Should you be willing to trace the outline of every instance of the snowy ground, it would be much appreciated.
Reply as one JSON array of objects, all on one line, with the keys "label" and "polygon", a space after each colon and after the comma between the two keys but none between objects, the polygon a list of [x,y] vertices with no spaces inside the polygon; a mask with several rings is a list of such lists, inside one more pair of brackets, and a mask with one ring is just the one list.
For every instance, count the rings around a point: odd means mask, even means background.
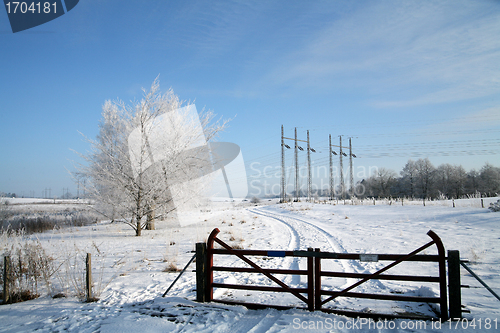
[{"label": "snowy ground", "polygon": [[[412,332],[419,331],[442,332],[461,331],[494,332],[499,330],[500,302],[462,269],[462,283],[473,288],[462,290],[462,302],[472,313],[464,315],[468,322],[439,324],[432,321],[422,322],[403,320],[376,323],[323,313],[295,309],[283,311],[273,310],[249,310],[240,306],[230,306],[214,303],[202,304],[196,303],[194,264],[181,278],[165,298],[160,297],[179,273],[163,272],[171,263],[181,268],[192,258],[195,243],[204,241],[213,228],[220,228],[219,238],[231,245],[250,249],[283,250],[305,250],[310,247],[332,252],[385,253],[408,253],[430,241],[426,231],[433,230],[441,237],[446,250],[459,250],[463,259],[469,259],[471,268],[500,294],[500,215],[480,206],[479,199],[456,201],[455,209],[450,202],[421,204],[378,202],[374,206],[366,201],[361,205],[332,205],[305,203],[281,204],[265,201],[257,206],[241,203],[235,205],[225,202],[215,202],[210,211],[193,215],[193,224],[180,228],[170,227],[165,223],[157,223],[158,230],[144,232],[142,237],[135,237],[133,230],[122,224],[101,223],[93,226],[57,230],[38,235],[39,240],[57,262],[72,262],[53,285],[52,295],[61,292],[75,294],[68,277],[75,272],[83,272],[84,253],[92,253],[95,290],[101,300],[94,303],[83,303],[75,296],[54,299],[47,295],[28,302],[0,306],[0,332],[47,332],[66,331],[89,332],[278,332],[347,332],[353,330],[379,332]],[[340,309],[389,313],[411,313],[433,315],[433,308],[425,304],[343,298],[327,306]],[[407,283],[392,281],[370,281],[354,291],[393,293],[412,295],[438,295],[438,285],[433,283]],[[215,289],[215,298],[282,305],[304,306],[293,296],[284,294]],[[324,264],[328,268],[354,272],[373,272],[388,262],[333,261]],[[273,285],[271,281],[259,274],[231,274],[222,272],[215,275],[215,282]],[[296,258],[254,258],[262,267],[305,268],[305,260]],[[394,268],[394,273],[434,275],[436,268],[427,264],[409,265]],[[323,281],[325,286],[334,290],[353,284],[354,280],[334,278]],[[294,287],[305,287],[304,277],[281,275],[283,281]],[[216,263],[225,266],[242,264],[237,258],[218,256]],[[492,198],[484,203],[486,207],[497,198]],[[435,253],[434,246],[425,253]]]}]

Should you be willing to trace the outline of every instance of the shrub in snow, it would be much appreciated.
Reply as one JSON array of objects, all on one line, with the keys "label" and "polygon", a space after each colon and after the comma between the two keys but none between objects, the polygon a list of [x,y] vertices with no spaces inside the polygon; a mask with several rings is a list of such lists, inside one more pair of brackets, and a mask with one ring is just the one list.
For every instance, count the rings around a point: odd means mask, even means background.
[{"label": "shrub in snow", "polygon": [[260,199],[255,196],[251,199],[251,200],[250,202],[254,204],[256,204],[260,203]]},{"label": "shrub in snow", "polygon": [[27,238],[23,231],[15,232],[3,231],[1,236],[3,249],[2,258],[9,257],[10,266],[7,272],[8,276],[4,276],[3,261],[2,264],[2,270],[1,279],[2,283],[7,278],[9,282],[9,288],[8,303],[14,303],[32,299],[39,296],[39,284],[46,284],[47,288],[50,288],[49,278],[55,271],[51,257],[47,255],[39,240],[34,240]]},{"label": "shrub in snow", "polygon": [[496,200],[498,201],[494,203],[490,203],[490,205],[489,209],[494,212],[496,212],[500,211],[500,200]]},{"label": "shrub in snow", "polygon": [[8,210],[0,208],[0,230],[24,231],[27,234],[39,233],[56,228],[64,227],[89,225],[96,222],[100,216],[96,213],[84,210],[78,210],[59,212],[39,212],[33,213],[22,210],[24,209],[14,210],[10,209]]}]

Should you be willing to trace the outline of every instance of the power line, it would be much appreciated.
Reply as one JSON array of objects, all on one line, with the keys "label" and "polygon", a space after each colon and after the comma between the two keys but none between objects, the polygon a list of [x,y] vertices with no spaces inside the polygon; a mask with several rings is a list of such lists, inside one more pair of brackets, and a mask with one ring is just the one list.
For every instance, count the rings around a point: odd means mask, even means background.
[{"label": "power line", "polygon": [[295,174],[295,197],[294,201],[299,201],[300,193],[299,174],[298,151],[302,151],[305,149],[299,146],[298,142],[303,142],[307,143],[307,165],[308,171],[307,194],[307,200],[311,200],[312,186],[311,167],[311,163],[310,152],[316,152],[316,150],[310,146],[309,131],[307,131],[307,140],[299,140],[297,134],[297,126],[294,131],[295,135],[293,139],[284,136],[284,129],[282,124],[281,131],[281,191],[282,195],[281,199],[283,203],[286,199],[285,168],[285,148],[290,149],[292,148],[286,144],[284,140],[294,140]]},{"label": "power line", "polygon": [[[330,164],[330,192],[333,197],[335,183],[333,175],[332,159],[334,152],[331,147],[339,147],[340,179],[340,187],[344,196],[346,188],[343,165],[343,157],[349,156],[350,192],[353,193],[354,180],[353,173],[353,158],[399,158],[404,157],[417,158],[433,156],[463,156],[496,155],[500,152],[498,148],[500,139],[442,140],[438,141],[414,143],[410,142],[402,143],[356,144],[356,156],[352,150],[352,137],[349,137],[349,147],[342,147],[342,136],[339,136],[340,146],[331,145],[331,135],[327,144],[325,139],[316,142],[315,146],[322,148],[317,150],[311,149],[310,131],[305,129],[307,140],[298,139],[298,128],[295,128],[295,138],[286,137],[282,125],[281,138],[281,154],[273,152],[245,160],[245,167],[252,167],[253,174],[247,173],[246,178],[243,174],[236,180],[243,182],[252,179],[275,178],[279,178],[279,169],[281,169],[280,194],[280,199],[285,202],[287,186],[295,168],[295,201],[300,199],[300,174],[299,151],[304,151],[305,147],[300,147],[300,142],[307,143],[307,158],[306,162],[308,170],[307,177],[307,198],[311,200],[312,184],[312,169],[314,164],[315,169],[324,167],[326,171]],[[479,131],[471,130],[457,132],[453,131],[409,133],[399,133],[364,135],[356,136],[366,138],[407,136],[436,135],[455,133],[475,133]],[[293,149],[286,143],[286,139],[295,141],[294,156],[288,158],[285,153],[286,149]],[[316,151],[319,155],[313,160],[310,153]],[[290,165],[288,174],[287,173],[286,165]],[[349,155],[345,153],[349,148]],[[323,155],[326,151],[328,156]],[[271,170],[273,175],[268,174]],[[329,147],[325,151],[324,147]]]}]

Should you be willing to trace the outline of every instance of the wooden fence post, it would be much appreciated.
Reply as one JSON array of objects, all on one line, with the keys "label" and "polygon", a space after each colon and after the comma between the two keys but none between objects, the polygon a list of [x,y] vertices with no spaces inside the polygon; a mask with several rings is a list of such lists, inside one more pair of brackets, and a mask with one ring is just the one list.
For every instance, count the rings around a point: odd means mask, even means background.
[{"label": "wooden fence post", "polygon": [[10,256],[4,256],[4,261],[3,282],[3,304],[5,304],[9,301],[10,297],[10,269]]},{"label": "wooden fence post", "polygon": [[427,234],[432,238],[438,250],[439,273],[440,295],[440,305],[441,319],[444,321],[448,319],[448,303],[447,288],[446,265],[446,255],[443,243],[437,234],[436,234],[430,229]]},{"label": "wooden fence post", "polygon": [[[314,257],[315,261],[314,265],[315,285],[315,310],[321,310],[322,305],[321,302],[321,260],[320,256]],[[315,251],[318,255],[320,253],[320,249],[316,247]]]},{"label": "wooden fence post", "polygon": [[458,250],[448,250],[448,278],[449,300],[449,317],[452,319],[462,319],[461,302],[461,290],[460,267],[460,256]]},{"label": "wooden fence post", "polygon": [[[308,295],[308,310],[310,311],[314,311],[315,303],[315,299],[314,295],[315,289],[314,282],[315,284],[314,269],[314,264],[315,258],[312,256],[308,256],[307,259],[307,275],[308,283],[307,281]],[[310,252],[314,251],[313,248],[308,248],[309,253]]]},{"label": "wooden fence post", "polygon": [[207,302],[207,266],[206,243],[196,243],[196,282],[197,302]]},{"label": "wooden fence post", "polygon": [[206,297],[205,301],[210,303],[213,299],[213,256],[214,242],[216,237],[220,231],[218,228],[212,229],[212,231],[207,240],[206,247],[206,283],[205,281],[206,289]]},{"label": "wooden fence post", "polygon": [[87,252],[86,261],[86,288],[87,300],[88,302],[92,301],[93,297],[92,292],[92,273],[91,258],[91,254]]}]

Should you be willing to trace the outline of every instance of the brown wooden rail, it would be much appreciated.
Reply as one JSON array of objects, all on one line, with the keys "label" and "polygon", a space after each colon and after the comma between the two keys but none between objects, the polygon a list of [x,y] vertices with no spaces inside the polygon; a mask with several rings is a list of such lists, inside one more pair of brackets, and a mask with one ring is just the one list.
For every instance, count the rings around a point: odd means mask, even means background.
[{"label": "brown wooden rail", "polygon": [[[318,249],[305,251],[278,251],[234,249],[217,237],[220,230],[216,228],[212,231],[205,246],[197,246],[197,251],[206,251],[206,255],[197,257],[197,271],[202,269],[204,273],[197,273],[197,297],[199,301],[209,301],[226,302],[213,299],[213,289],[218,288],[272,292],[283,292],[292,294],[301,301],[305,303],[310,311],[319,310],[330,312],[335,312],[322,306],[338,297],[345,297],[397,301],[431,303],[436,303],[440,305],[440,318],[444,320],[448,319],[446,269],[446,258],[443,245],[440,239],[432,230],[426,234],[433,239],[430,242],[407,254],[367,254],[322,252]],[[383,280],[438,283],[440,292],[438,297],[409,296],[403,295],[363,293],[351,291],[360,285],[372,279]],[[358,273],[327,271],[323,270],[321,264],[323,260],[365,260],[372,261],[388,261],[392,262],[373,273]],[[259,273],[273,281],[275,285],[269,286],[214,283],[214,272]],[[249,258],[255,256],[280,257],[302,257],[307,259],[307,269],[270,269],[261,267]],[[438,271],[436,276],[400,275],[383,273],[403,262],[438,262]],[[343,290],[335,291],[322,289],[323,278],[349,278],[359,280]],[[214,266],[214,255],[231,255],[239,258],[250,267],[234,267]],[[303,288],[292,288],[273,275],[296,275],[307,276],[307,286]],[[436,244],[438,255],[425,255],[419,253]],[[248,304],[244,302],[226,301],[232,304]],[[219,244],[223,249],[214,249],[214,243]],[[287,308],[282,306],[262,305],[272,307]],[[361,317],[364,313],[351,312]],[[348,311],[338,311],[344,313],[352,313]],[[386,317],[395,317],[388,313]],[[321,298],[326,295],[326,299]]]}]

